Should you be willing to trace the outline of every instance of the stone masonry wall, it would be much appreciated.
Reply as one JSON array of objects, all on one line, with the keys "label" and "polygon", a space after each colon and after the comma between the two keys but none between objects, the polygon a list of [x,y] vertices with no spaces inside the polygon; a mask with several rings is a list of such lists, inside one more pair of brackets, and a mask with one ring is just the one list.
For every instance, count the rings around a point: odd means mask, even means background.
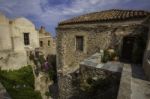
[{"label": "stone masonry wall", "polygon": [[[120,50],[117,52],[121,53],[122,41],[123,37],[127,36],[128,35],[132,35],[142,33],[141,30],[144,27],[138,24],[142,24],[139,21],[135,22],[131,22],[133,21],[120,24],[122,23],[114,23],[116,24],[111,23],[106,25],[98,24],[81,24],[75,25],[59,26],[57,29],[57,67],[58,75],[63,75],[59,77],[58,78],[58,84],[60,84],[59,81],[61,81],[60,79],[69,74],[73,72],[79,68],[79,63],[88,57],[95,53],[100,51],[100,49],[106,49],[113,46],[114,47],[118,50]],[[76,36],[83,36],[84,38],[84,51],[82,52],[76,51],[76,47],[75,42]],[[64,86],[59,86],[59,94],[62,95],[64,91],[65,90],[62,90]],[[63,84],[63,82],[60,83]]]},{"label": "stone masonry wall", "polygon": [[[56,51],[56,46],[54,44],[53,38],[49,36],[47,36],[43,37],[45,36],[41,37],[40,36],[39,41],[42,41],[43,42],[43,46],[41,47],[40,48],[40,49],[43,53],[46,57],[48,54],[52,54],[55,55],[56,53],[55,49]],[[48,40],[50,43],[50,45],[48,45]]]},{"label": "stone masonry wall", "polygon": [[[91,27],[80,27],[80,25],[77,27],[73,27],[73,26],[69,28],[61,28],[61,27],[57,29],[57,46],[58,62],[58,69],[60,69],[67,73],[66,71],[70,71],[75,67],[79,67],[79,62],[83,61],[83,59],[95,53],[100,51],[100,49],[106,49],[112,46],[113,46],[117,49],[121,49],[122,44],[122,40],[124,36],[135,34],[137,33],[137,34],[141,32],[139,29],[143,27],[141,26],[136,25],[122,26],[114,26],[110,27],[106,26],[96,27],[95,28]],[[84,51],[82,52],[76,51],[75,38],[77,36],[83,36],[84,38]]]},{"label": "stone masonry wall", "polygon": [[79,99],[111,99],[109,98],[114,99],[116,99],[118,91],[120,79],[121,73],[118,71],[114,72],[100,68],[90,67],[92,66],[81,65],[80,68],[80,80]]},{"label": "stone masonry wall", "polygon": [[150,80],[150,16],[145,22],[144,24],[147,26],[148,26],[148,38],[146,48],[144,55],[143,63],[143,67],[146,75],[149,80]]}]

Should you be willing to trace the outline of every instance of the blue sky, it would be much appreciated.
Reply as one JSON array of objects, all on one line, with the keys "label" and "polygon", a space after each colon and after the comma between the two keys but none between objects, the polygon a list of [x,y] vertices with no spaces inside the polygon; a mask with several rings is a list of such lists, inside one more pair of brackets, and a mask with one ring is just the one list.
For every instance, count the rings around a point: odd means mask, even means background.
[{"label": "blue sky", "polygon": [[0,0],[0,12],[4,13],[7,17],[12,18],[21,17],[25,17],[31,20],[36,26],[36,28],[39,28],[41,25],[46,27],[46,30],[52,34],[54,36],[56,35],[55,30],[56,27],[58,23],[59,22],[69,18],[87,13],[91,12],[104,10],[111,9],[118,9],[116,8],[123,9],[139,9],[146,10],[150,11],[150,0]]}]

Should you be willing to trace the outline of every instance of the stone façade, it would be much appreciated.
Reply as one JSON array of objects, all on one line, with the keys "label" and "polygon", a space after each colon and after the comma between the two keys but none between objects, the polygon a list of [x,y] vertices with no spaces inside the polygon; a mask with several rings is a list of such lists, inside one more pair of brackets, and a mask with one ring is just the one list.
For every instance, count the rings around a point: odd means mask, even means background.
[{"label": "stone fa\u00e7ade", "polygon": [[51,35],[50,33],[46,32],[45,27],[41,26],[40,30],[39,31],[39,43],[42,42],[42,47],[41,44],[39,48],[40,50],[45,56],[46,58],[47,56],[48,55],[55,55],[56,53],[56,44],[54,39]]},{"label": "stone fa\u00e7ade", "polygon": [[[27,65],[29,61],[28,60],[27,52],[31,50],[33,50],[38,47],[39,47],[39,37],[38,33],[35,28],[34,24],[32,22],[25,18],[17,18],[13,20],[8,19],[8,18],[4,16],[6,15],[0,14],[0,65],[1,69],[18,69],[22,67]],[[24,33],[29,33],[29,40],[30,44],[29,45],[25,45],[24,42]]]},{"label": "stone fa\u00e7ade", "polygon": [[[79,69],[79,63],[85,59],[86,58],[101,50],[101,49],[104,50],[110,48],[115,48],[117,51],[119,55],[121,55],[123,40],[124,37],[132,36],[144,37],[146,41],[147,39],[148,32],[149,30],[149,26],[144,24],[143,22],[145,22],[147,17],[150,14],[148,14],[144,17],[135,17],[134,19],[134,13],[131,19],[126,17],[124,18],[112,20],[114,18],[108,18],[108,20],[102,20],[104,21],[99,20],[93,21],[92,19],[87,21],[86,22],[86,17],[90,16],[90,14],[89,14],[81,16],[60,23],[57,28],[57,62],[58,80],[59,92],[60,98],[69,95],[71,98],[71,93],[75,92],[74,90],[75,88],[70,86],[72,85],[65,82],[67,78],[65,77],[71,77],[67,79],[71,82],[71,78],[74,79],[70,75]],[[82,51],[77,51],[76,48],[76,44],[75,42],[76,36],[83,36],[84,40],[83,47],[84,45],[84,50]],[[121,10],[121,12],[126,12],[123,10]],[[68,99],[70,97],[68,97],[64,99]],[[85,21],[82,21],[82,17],[83,19]],[[65,91],[68,89],[70,91]]]}]

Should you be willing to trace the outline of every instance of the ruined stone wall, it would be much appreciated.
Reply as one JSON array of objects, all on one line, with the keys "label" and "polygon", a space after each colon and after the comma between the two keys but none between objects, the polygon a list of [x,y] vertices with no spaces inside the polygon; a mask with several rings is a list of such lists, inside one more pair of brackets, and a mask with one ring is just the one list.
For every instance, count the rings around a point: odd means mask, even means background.
[{"label": "ruined stone wall", "polygon": [[[140,34],[142,30],[143,26],[139,25],[142,23],[139,21],[130,21],[132,22],[118,23],[112,23],[103,25],[98,23],[99,24],[83,24],[60,26],[57,29],[57,62],[58,80],[59,92],[60,96],[64,95],[68,95],[69,92],[65,91],[63,89],[67,90],[65,86],[64,88],[65,84],[67,86],[63,79],[65,76],[69,75],[79,68],[79,63],[88,57],[95,53],[100,51],[100,49],[106,49],[112,46],[116,49],[119,50],[118,52],[120,55],[121,51],[123,41],[122,43],[123,36],[124,37],[130,35]],[[75,42],[76,36],[83,36],[84,38],[84,48],[83,52],[77,51],[76,52],[76,47]],[[75,89],[72,87],[69,88],[70,92],[71,91]],[[70,81],[72,80],[67,80]]]},{"label": "ruined stone wall", "polygon": [[[77,26],[64,27],[60,28],[58,26],[57,33],[57,46],[58,62],[58,68],[66,73],[68,73],[65,71],[71,71],[74,67],[78,67],[79,62],[80,62],[85,58],[95,53],[100,51],[100,49],[106,49],[112,46],[117,49],[121,49],[123,36],[124,37],[128,35],[132,35],[140,33],[140,31],[136,31],[139,27],[142,28],[142,27],[137,25],[119,26],[110,26],[112,27],[106,26],[99,26],[98,28],[98,25],[94,27],[92,25],[90,26],[86,25],[84,27],[79,25]],[[76,36],[83,36],[84,38],[84,50],[83,52],[79,51],[76,51],[76,47],[75,42]],[[59,63],[60,62],[62,63]]]},{"label": "ruined stone wall", "polygon": [[[43,46],[40,46],[40,52],[41,50],[46,57],[48,54],[52,54],[55,55],[56,53],[56,46],[54,41],[52,37],[48,36],[42,36],[44,37],[40,36],[39,41],[39,42],[42,41],[43,42]],[[49,46],[48,43],[48,42],[50,42]]]},{"label": "ruined stone wall", "polygon": [[[34,24],[27,19],[25,18],[18,18],[14,20],[11,21],[4,16],[5,15],[0,15],[0,67],[3,69],[18,69],[22,67],[27,65],[28,63],[28,59],[27,52],[25,51],[33,50],[38,47],[39,47],[39,39],[37,31],[36,32]],[[29,33],[30,44],[29,45],[25,45],[24,42],[24,37],[23,33]]]},{"label": "ruined stone wall", "polygon": [[80,98],[78,99],[107,99],[111,98],[112,99],[116,99],[117,97],[117,96],[119,85],[121,73],[122,72],[118,71],[112,72],[112,71],[100,68],[96,68],[91,66],[84,65],[80,65],[80,85],[79,89],[80,93],[78,97]]}]

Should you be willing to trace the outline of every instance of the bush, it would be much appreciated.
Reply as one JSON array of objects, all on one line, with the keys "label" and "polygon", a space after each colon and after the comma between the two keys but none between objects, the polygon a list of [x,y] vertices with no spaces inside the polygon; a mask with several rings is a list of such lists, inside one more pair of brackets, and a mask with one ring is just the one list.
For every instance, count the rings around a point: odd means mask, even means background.
[{"label": "bush", "polygon": [[116,52],[111,53],[107,50],[104,50],[104,54],[101,60],[101,62],[106,63],[106,62],[114,60],[114,59],[117,55]]},{"label": "bush", "polygon": [[4,86],[10,95],[12,99],[42,99],[40,93],[35,91],[34,90],[34,77],[31,66],[28,66],[24,67],[18,70],[10,71],[0,70],[0,80],[1,82]]}]

